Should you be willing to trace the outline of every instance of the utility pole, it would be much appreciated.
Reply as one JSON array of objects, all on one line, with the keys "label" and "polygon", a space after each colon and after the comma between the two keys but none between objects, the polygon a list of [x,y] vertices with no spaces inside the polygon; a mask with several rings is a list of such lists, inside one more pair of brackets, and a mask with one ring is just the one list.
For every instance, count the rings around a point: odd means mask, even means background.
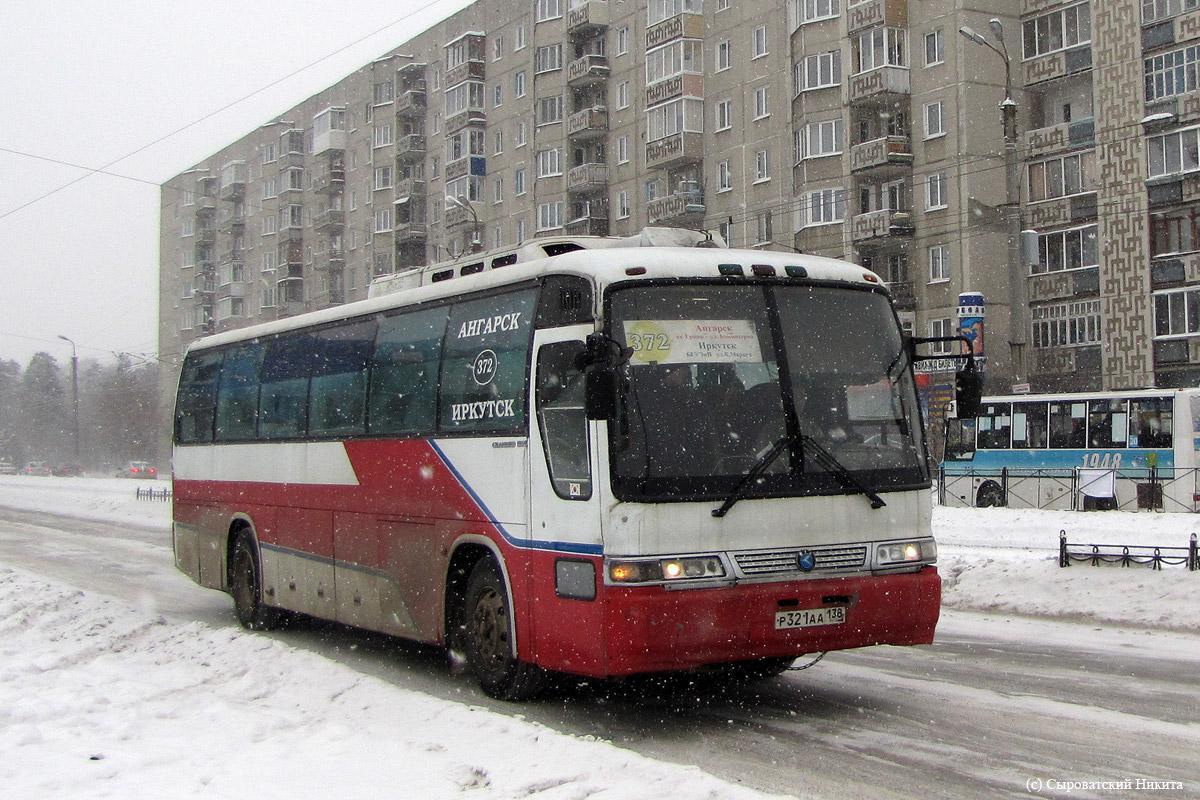
[{"label": "utility pole", "polygon": [[73,340],[60,334],[58,338],[70,343],[72,348],[72,388],[74,431],[74,458],[77,465],[80,461],[80,443],[79,410],[78,379],[77,369],[78,365],[76,344]]}]

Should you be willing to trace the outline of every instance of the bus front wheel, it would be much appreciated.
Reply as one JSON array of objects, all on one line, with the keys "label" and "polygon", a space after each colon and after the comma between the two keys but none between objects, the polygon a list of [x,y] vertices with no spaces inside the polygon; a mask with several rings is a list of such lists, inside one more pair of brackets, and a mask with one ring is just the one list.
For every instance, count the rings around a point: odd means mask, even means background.
[{"label": "bus front wheel", "polygon": [[1000,507],[1006,504],[1002,487],[997,483],[993,481],[985,481],[978,489],[976,507]]},{"label": "bus front wheel", "polygon": [[522,700],[531,698],[539,692],[544,682],[545,673],[534,665],[519,661],[513,654],[513,627],[506,588],[498,569],[492,559],[484,558],[475,565],[468,580],[463,613],[464,639],[467,663],[487,695],[506,700]]},{"label": "bus front wheel", "polygon": [[261,574],[253,541],[249,534],[243,532],[237,535],[230,564],[230,586],[237,618],[240,624],[248,630],[269,630],[280,626],[282,619],[281,611],[263,603]]}]

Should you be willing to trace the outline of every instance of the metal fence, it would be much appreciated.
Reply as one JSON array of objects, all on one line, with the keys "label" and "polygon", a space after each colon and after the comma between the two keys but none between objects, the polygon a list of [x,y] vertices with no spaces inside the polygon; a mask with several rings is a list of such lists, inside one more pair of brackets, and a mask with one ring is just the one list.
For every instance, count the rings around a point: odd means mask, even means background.
[{"label": "metal fence", "polygon": [[1165,566],[1185,566],[1190,571],[1200,571],[1200,557],[1197,550],[1197,534],[1191,534],[1188,546],[1121,545],[1068,543],[1066,531],[1062,529],[1059,540],[1059,567],[1068,567],[1075,563],[1087,563],[1093,566],[1116,565],[1123,567],[1148,567],[1154,570],[1160,570]]},{"label": "metal fence", "polygon": [[[1001,506],[1058,510],[1108,510],[1178,512],[1195,512],[1200,494],[1200,469],[1039,469],[972,470],[948,473],[943,468],[938,471],[935,496],[937,504],[954,507]],[[1100,481],[1111,488],[1111,497],[1101,496],[1109,492],[1098,490]]]},{"label": "metal fence", "polygon": [[157,489],[152,487],[138,487],[136,490],[136,500],[158,501],[163,502],[170,501],[172,497],[172,490],[168,488]]}]

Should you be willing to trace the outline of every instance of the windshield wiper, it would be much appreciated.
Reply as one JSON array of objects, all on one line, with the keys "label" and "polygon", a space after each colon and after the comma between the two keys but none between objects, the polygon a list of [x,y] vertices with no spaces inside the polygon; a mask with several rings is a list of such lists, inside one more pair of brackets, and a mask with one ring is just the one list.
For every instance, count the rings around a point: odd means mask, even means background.
[{"label": "windshield wiper", "polygon": [[719,518],[725,516],[728,512],[738,501],[744,497],[746,488],[777,460],[779,456],[793,441],[795,436],[789,433],[780,438],[764,453],[757,460],[733,489],[720,507],[712,511],[712,516]]},{"label": "windshield wiper", "polygon": [[837,478],[845,487],[857,489],[870,500],[871,508],[876,510],[885,506],[885,501],[872,489],[854,477],[852,473],[831,454],[811,437],[802,434],[800,438],[802,449],[811,448],[814,460]]}]

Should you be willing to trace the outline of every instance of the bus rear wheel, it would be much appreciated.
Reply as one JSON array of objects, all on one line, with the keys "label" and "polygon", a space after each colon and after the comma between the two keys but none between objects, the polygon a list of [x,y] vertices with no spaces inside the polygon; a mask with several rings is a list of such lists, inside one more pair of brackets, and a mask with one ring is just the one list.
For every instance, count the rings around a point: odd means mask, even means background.
[{"label": "bus rear wheel", "polygon": [[993,481],[985,481],[978,489],[976,507],[1000,507],[1005,505],[1004,493],[1002,487],[997,483]]},{"label": "bus rear wheel", "polygon": [[475,565],[468,580],[462,617],[464,628],[463,637],[468,665],[477,678],[483,691],[490,696],[512,701],[529,699],[537,694],[544,686],[545,672],[533,665],[519,661],[513,654],[513,627],[505,584],[494,561],[484,558]]},{"label": "bus rear wheel", "polygon": [[244,532],[239,534],[234,546],[230,567],[230,586],[237,618],[242,627],[251,630],[269,630],[279,627],[282,622],[282,614],[279,610],[265,604],[262,597],[261,573],[254,544],[249,534]]}]

